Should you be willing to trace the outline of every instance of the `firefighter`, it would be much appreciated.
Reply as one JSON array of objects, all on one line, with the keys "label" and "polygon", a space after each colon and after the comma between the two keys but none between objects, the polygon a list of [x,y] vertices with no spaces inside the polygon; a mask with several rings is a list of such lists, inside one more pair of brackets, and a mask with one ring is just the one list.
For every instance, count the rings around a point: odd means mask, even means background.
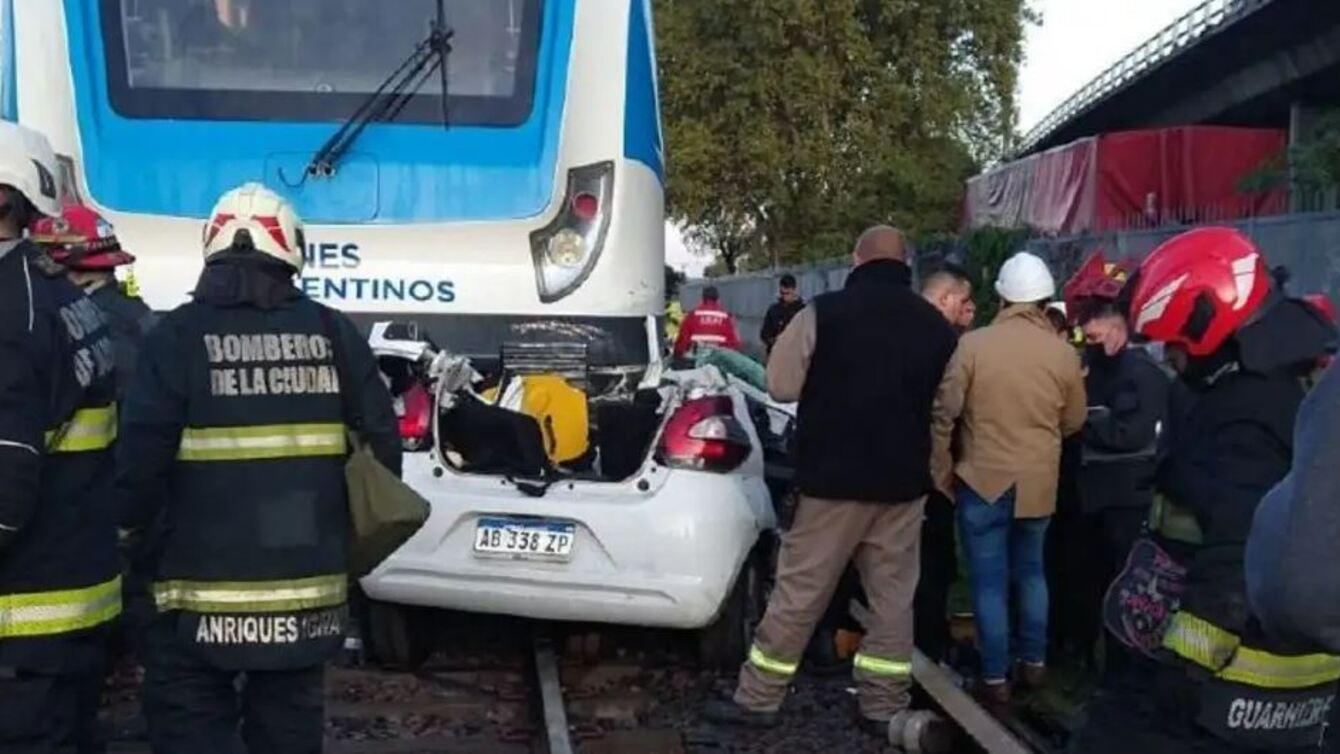
[{"label": "firefighter", "polygon": [[117,281],[115,269],[134,263],[135,257],[122,248],[111,225],[95,211],[83,205],[69,204],[64,207],[60,216],[43,218],[34,225],[30,236],[56,262],[66,268],[69,279],[84,291],[102,311],[108,322],[116,356],[118,398],[123,398],[132,381],[140,344],[156,320],[154,313],[140,298],[128,294]]},{"label": "firefighter", "polygon": [[742,349],[742,343],[734,319],[731,314],[722,307],[719,300],[719,292],[715,286],[708,286],[703,289],[701,304],[684,318],[676,335],[673,357],[678,359],[691,355],[697,347],[706,346],[735,350]]},{"label": "firefighter", "polygon": [[346,553],[349,525],[343,466],[347,451],[346,428],[357,430],[387,468],[400,471],[400,445],[391,400],[368,347],[349,319],[308,299],[293,284],[304,262],[302,223],[287,202],[259,184],[247,184],[223,195],[203,229],[205,266],[190,302],[165,315],[145,340],[139,373],[125,403],[117,499],[125,528],[138,533],[162,515],[162,538],[153,547],[153,595],[158,612],[145,641],[145,711],[155,752],[318,752],[322,744],[324,663],[341,648],[348,623]]},{"label": "firefighter", "polygon": [[59,215],[55,157],[44,136],[11,123],[0,122],[0,681],[0,752],[97,751],[95,725],[102,678],[107,626],[122,610],[110,482],[116,423],[113,349],[100,310],[65,278],[65,270],[22,236],[22,229],[40,214]]},{"label": "firefighter", "polygon": [[[116,397],[122,401],[132,380],[140,346],[146,333],[156,320],[155,315],[142,300],[127,293],[117,281],[116,269],[134,263],[135,257],[122,248],[110,224],[91,208],[77,204],[65,204],[59,217],[41,217],[31,228],[29,237],[56,262],[66,269],[66,277],[84,292],[101,311],[107,322],[116,365]],[[150,622],[154,611],[143,563],[124,562],[128,553],[121,551],[123,579],[123,611],[109,642],[110,671],[115,675],[118,665],[135,663],[129,652],[143,628]],[[142,721],[137,721],[134,736],[142,729]]]},{"label": "firefighter", "polygon": [[[1063,288],[1071,322],[1079,327],[1084,337],[1085,384],[1091,413],[1082,432],[1077,478],[1079,511],[1073,550],[1067,567],[1080,572],[1075,626],[1078,635],[1068,637],[1081,657],[1090,659],[1100,636],[1102,602],[1108,586],[1126,562],[1127,556],[1142,530],[1152,503],[1158,430],[1166,415],[1169,379],[1145,349],[1133,345],[1121,295],[1129,274],[1124,266],[1107,262],[1102,252],[1095,253]],[[1106,675],[1120,674],[1130,659],[1121,646],[1108,641],[1104,654]]]},{"label": "firefighter", "polygon": [[1130,315],[1135,331],[1166,346],[1169,361],[1192,396],[1186,411],[1169,410],[1173,428],[1157,473],[1157,487],[1163,496],[1150,513],[1150,526],[1187,567],[1184,591],[1162,637],[1161,661],[1143,687],[1101,699],[1074,745],[1074,751],[1227,752],[1316,750],[1320,744],[1340,676],[1340,657],[1318,653],[1313,648],[1266,637],[1247,607],[1243,564],[1245,543],[1258,502],[1290,469],[1295,417],[1303,397],[1302,379],[1334,340],[1334,329],[1304,302],[1286,298],[1272,280],[1259,251],[1252,242],[1233,229],[1205,227],[1173,238],[1146,259],[1133,283]]}]

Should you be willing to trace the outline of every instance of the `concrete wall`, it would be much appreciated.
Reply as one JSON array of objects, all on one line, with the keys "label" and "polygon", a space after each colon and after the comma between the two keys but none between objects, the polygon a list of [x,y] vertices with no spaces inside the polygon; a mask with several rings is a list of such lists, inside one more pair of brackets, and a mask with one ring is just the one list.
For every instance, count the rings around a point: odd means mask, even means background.
[{"label": "concrete wall", "polygon": [[807,268],[797,268],[748,274],[708,280],[698,279],[690,280],[681,286],[680,299],[685,311],[690,311],[700,303],[702,289],[707,285],[713,285],[719,290],[722,304],[736,319],[740,334],[746,345],[746,352],[760,358],[764,351],[759,335],[766,310],[778,298],[778,280],[786,271],[796,276],[801,297],[808,300],[819,294],[842,287],[850,267],[848,262],[825,263]]},{"label": "concrete wall", "polygon": [[[1228,224],[1241,230],[1259,245],[1271,266],[1285,266],[1291,275],[1289,289],[1295,295],[1321,292],[1330,295],[1333,301],[1340,305],[1340,212],[1284,215],[1246,220]],[[1187,229],[1182,227],[1136,230],[1060,239],[1035,239],[1027,244],[1028,248],[1048,260],[1060,276],[1068,276],[1093,250],[1102,249],[1112,258],[1140,260],[1165,241]]]},{"label": "concrete wall", "polygon": [[[1231,223],[1259,243],[1271,266],[1285,265],[1291,273],[1290,290],[1294,295],[1325,292],[1340,306],[1340,212],[1274,216]],[[735,316],[750,355],[761,356],[763,349],[758,337],[765,311],[777,297],[777,280],[785,271],[796,275],[802,296],[809,299],[820,293],[841,288],[849,270],[848,262],[841,261],[800,268],[706,280],[691,280],[682,285],[680,298],[686,312],[699,303],[703,286],[711,284],[719,289],[723,306]],[[1113,259],[1141,259],[1160,244],[1188,228],[1172,227],[1156,229],[1122,231],[1059,239],[1033,239],[1025,247],[1050,261],[1060,283],[1064,281],[1093,250],[1102,249]],[[921,250],[918,261],[931,266],[947,250]]]}]

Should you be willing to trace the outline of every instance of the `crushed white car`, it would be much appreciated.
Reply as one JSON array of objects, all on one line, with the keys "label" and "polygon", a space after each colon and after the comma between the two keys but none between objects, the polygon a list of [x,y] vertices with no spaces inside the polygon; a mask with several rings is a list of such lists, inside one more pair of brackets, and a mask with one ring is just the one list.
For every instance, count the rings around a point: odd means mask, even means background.
[{"label": "crushed white car", "polygon": [[[433,437],[426,452],[406,453],[404,479],[433,505],[427,524],[360,583],[373,602],[364,634],[370,650],[385,660],[412,666],[425,650],[426,637],[417,637],[410,606],[513,615],[529,618],[699,630],[704,661],[727,666],[741,660],[763,605],[763,587],[776,520],[772,496],[786,485],[785,446],[795,419],[791,407],[774,405],[759,391],[712,366],[683,371],[665,370],[657,361],[637,372],[573,374],[582,361],[571,349],[528,346],[510,362],[506,352],[496,369],[479,369],[413,338],[406,329],[382,323],[373,329],[372,346],[402,397],[417,373],[431,384]],[[589,452],[581,464],[548,471],[542,479],[521,478],[497,469],[471,469],[447,435],[454,406],[491,371],[502,373],[492,401],[500,403],[507,375],[547,372],[568,374],[575,384],[585,383],[589,413]]]}]

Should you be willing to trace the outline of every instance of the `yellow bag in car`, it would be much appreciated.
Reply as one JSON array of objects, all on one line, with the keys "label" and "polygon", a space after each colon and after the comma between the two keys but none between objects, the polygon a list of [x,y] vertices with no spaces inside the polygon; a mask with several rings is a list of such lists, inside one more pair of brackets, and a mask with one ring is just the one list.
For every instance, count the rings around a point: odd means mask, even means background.
[{"label": "yellow bag in car", "polygon": [[521,412],[535,418],[539,423],[547,454],[553,463],[564,463],[572,461],[586,454],[589,448],[589,415],[586,395],[559,375],[534,375],[523,377],[523,395],[521,403]]}]

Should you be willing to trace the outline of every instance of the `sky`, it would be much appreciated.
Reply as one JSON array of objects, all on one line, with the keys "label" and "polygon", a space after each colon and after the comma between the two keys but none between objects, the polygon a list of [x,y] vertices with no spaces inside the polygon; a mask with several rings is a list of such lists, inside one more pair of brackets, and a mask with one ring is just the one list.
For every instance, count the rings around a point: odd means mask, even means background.
[{"label": "sky", "polygon": [[1021,71],[1019,88],[1020,130],[1026,132],[1072,94],[1175,20],[1198,5],[1203,0],[1124,0],[1117,2],[1102,0],[1031,0],[1031,6],[1043,16],[1043,24],[1028,28],[1025,47],[1026,60]]},{"label": "sky", "polygon": [[[1025,46],[1026,59],[1020,74],[1019,92],[1020,132],[1026,132],[1077,90],[1185,13],[1200,4],[1203,0],[1125,0],[1116,3],[1105,0],[1031,0],[1032,7],[1042,15],[1042,25],[1028,28]],[[666,236],[666,254],[669,265],[699,276],[710,260],[689,254],[677,229],[667,223]]]}]

